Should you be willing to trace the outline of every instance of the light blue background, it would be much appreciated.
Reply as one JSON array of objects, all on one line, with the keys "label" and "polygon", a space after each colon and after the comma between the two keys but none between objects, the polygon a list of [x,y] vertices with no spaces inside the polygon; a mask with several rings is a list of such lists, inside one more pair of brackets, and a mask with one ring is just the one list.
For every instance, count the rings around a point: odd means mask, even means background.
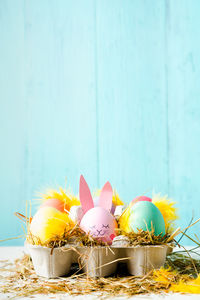
[{"label": "light blue background", "polygon": [[[193,210],[196,218],[200,217],[200,176],[199,172],[200,162],[200,0],[95,0],[28,0],[0,0],[0,56],[1,146],[0,150],[1,164],[1,196],[0,239],[14,237],[22,233],[20,221],[12,215],[16,210],[25,213],[25,202],[35,198],[35,191],[39,191],[47,186],[65,185],[65,176],[69,185],[77,192],[80,173],[84,174],[91,188],[102,186],[109,179],[124,201],[129,202],[133,197],[146,192],[150,196],[152,191],[166,193],[176,201],[179,209],[180,219],[179,224],[184,227],[189,223]],[[19,240],[12,240],[8,245],[21,244]],[[198,235],[200,226],[194,228]]]}]

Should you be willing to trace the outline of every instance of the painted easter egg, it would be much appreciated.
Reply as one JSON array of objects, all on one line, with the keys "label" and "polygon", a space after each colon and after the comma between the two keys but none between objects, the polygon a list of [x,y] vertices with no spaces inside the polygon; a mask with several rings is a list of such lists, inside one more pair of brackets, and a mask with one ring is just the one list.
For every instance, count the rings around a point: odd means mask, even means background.
[{"label": "painted easter egg", "polygon": [[48,207],[53,207],[62,212],[65,212],[64,207],[64,202],[58,199],[53,199],[51,198],[47,200],[39,207],[45,207],[50,206]]},{"label": "painted easter egg", "polygon": [[69,229],[74,226],[74,224],[67,214],[62,212],[58,210],[53,207],[46,206],[39,209],[34,216],[30,225],[29,229],[34,238],[36,243],[38,237],[42,243],[44,243],[49,240],[52,239],[57,236],[62,236],[60,235],[64,234],[65,230]]},{"label": "painted easter egg", "polygon": [[159,209],[152,203],[148,201],[140,201],[133,205],[130,211],[129,224],[130,228],[134,231],[137,232],[138,229],[141,229],[145,231],[148,229],[151,233],[152,229],[152,225],[153,226],[154,234],[157,235],[161,234],[164,235],[165,233],[165,224],[164,219]]},{"label": "painted easter egg", "polygon": [[116,235],[115,230],[117,227],[117,223],[113,216],[110,213],[110,212],[102,207],[94,207],[86,212],[81,221],[80,226],[86,233],[88,233],[95,238],[97,238],[104,242],[111,244],[113,239]]},{"label": "painted easter egg", "polygon": [[152,199],[146,196],[139,196],[135,198],[130,202],[134,204],[141,201],[145,201],[152,202]]}]

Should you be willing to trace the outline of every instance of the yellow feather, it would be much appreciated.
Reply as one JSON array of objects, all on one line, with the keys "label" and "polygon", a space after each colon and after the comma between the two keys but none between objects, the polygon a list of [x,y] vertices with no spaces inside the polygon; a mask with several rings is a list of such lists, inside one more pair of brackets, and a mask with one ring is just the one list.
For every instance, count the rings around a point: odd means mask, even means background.
[{"label": "yellow feather", "polygon": [[153,276],[155,281],[161,282],[164,283],[169,283],[167,282],[171,283],[174,279],[177,274],[177,271],[172,271],[171,268],[166,268],[162,267],[158,270],[154,270]]},{"label": "yellow feather", "polygon": [[113,192],[113,196],[112,201],[115,206],[122,205],[124,205],[123,201],[121,200],[118,193],[114,190]]},{"label": "yellow feather", "polygon": [[153,274],[154,280],[160,282],[165,283],[169,283],[170,285],[169,291],[184,293],[200,294],[200,273],[196,279],[190,279],[192,278],[188,275],[181,275],[181,280],[180,278],[178,282],[176,282],[176,275],[178,275],[178,272],[176,271],[171,271],[171,269],[169,267],[168,269],[160,268],[159,270],[155,270]]},{"label": "yellow feather", "polygon": [[73,195],[70,191],[64,191],[62,187],[59,187],[59,191],[58,191],[54,189],[47,189],[45,193],[39,193],[40,199],[43,203],[44,202],[49,199],[57,199],[65,203],[65,207],[67,211],[69,211],[71,207],[71,206],[80,205],[80,202],[77,196]]},{"label": "yellow feather", "polygon": [[129,224],[130,210],[132,206],[130,203],[129,205],[126,209],[122,214],[119,219],[118,224],[119,222],[119,228],[127,233],[131,232],[132,231],[130,226]]},{"label": "yellow feather", "polygon": [[[78,206],[80,205],[80,201],[78,196],[76,196],[68,190],[69,191],[64,191],[62,187],[59,187],[59,191],[50,188],[48,189],[43,193],[39,193],[39,200],[43,202],[44,202],[49,199],[57,199],[65,203],[65,209],[69,211],[72,206]],[[123,205],[123,203],[120,198],[117,192],[115,190],[114,192],[112,201],[114,205]],[[102,190],[97,190],[94,194],[94,196],[99,196],[101,191]]]},{"label": "yellow feather", "polygon": [[166,196],[168,195],[162,196],[159,194],[154,194],[152,198],[152,203],[155,204],[162,214],[165,222],[166,231],[171,232],[174,230],[174,222],[177,218],[178,220],[177,210],[175,206],[175,202],[174,202]]},{"label": "yellow feather", "polygon": [[170,288],[170,291],[177,292],[185,293],[196,294],[200,294],[200,275],[197,275],[199,276],[195,279],[185,282],[184,280],[180,280],[177,284],[172,284]]}]

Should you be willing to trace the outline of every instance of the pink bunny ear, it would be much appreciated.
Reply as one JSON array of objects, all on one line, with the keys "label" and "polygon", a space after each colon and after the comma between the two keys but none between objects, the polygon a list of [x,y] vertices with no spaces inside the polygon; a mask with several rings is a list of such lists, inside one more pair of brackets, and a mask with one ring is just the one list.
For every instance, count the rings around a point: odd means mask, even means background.
[{"label": "pink bunny ear", "polygon": [[82,174],[80,177],[79,194],[81,204],[84,214],[90,209],[94,207],[94,205],[90,190],[87,183],[86,182]]},{"label": "pink bunny ear", "polygon": [[106,183],[103,187],[101,191],[100,197],[99,200],[99,206],[104,208],[109,211],[111,210],[112,206],[112,197],[113,193],[111,185],[109,182],[106,182]]}]

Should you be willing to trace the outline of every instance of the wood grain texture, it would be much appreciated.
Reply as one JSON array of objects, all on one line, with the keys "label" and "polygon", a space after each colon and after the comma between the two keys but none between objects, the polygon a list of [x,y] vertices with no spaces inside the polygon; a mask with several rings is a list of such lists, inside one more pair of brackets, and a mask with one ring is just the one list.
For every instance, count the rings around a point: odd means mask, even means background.
[{"label": "wood grain texture", "polygon": [[[170,1],[167,7],[169,19],[167,24],[168,44],[168,59],[167,63],[168,69],[168,96],[169,116],[168,120],[169,140],[169,194],[178,201],[179,211],[181,218],[180,222],[183,226],[187,226],[189,220],[193,214],[196,219],[200,217],[199,192],[200,187],[199,182],[200,150],[200,145],[199,141],[200,133],[200,101],[199,97],[200,93],[200,45],[199,32],[200,24],[199,15],[200,5],[199,1],[176,1],[178,2]],[[199,236],[200,225],[196,225],[194,229]]]},{"label": "wood grain texture", "polygon": [[[152,191],[166,193],[178,202],[181,226],[187,225],[194,208],[196,218],[200,214],[198,194],[200,190],[199,180],[200,150],[199,138],[200,134],[200,56],[200,21],[199,16],[200,4],[198,0],[157,1],[133,0],[58,0],[20,0],[16,1],[2,0],[0,4],[0,69],[1,125],[0,129],[2,140],[0,153],[1,157],[1,199],[3,215],[1,219],[0,239],[19,235],[22,230],[19,222],[13,216],[14,211],[25,212],[25,201],[35,198],[34,191],[39,191],[47,186],[65,185],[65,178],[77,194],[80,173],[84,175],[91,189],[102,186],[108,179],[126,203],[143,192],[150,196]],[[33,201],[33,212],[37,203]],[[22,243],[12,241],[11,244]],[[196,226],[196,233],[200,229]]]},{"label": "wood grain texture", "polygon": [[102,183],[109,177],[127,202],[139,194],[149,192],[153,189],[167,193],[168,183],[167,160],[167,130],[166,126],[167,120],[165,89],[165,71],[164,67],[165,61],[164,50],[165,44],[164,34],[165,26],[164,19],[165,9],[163,1],[157,2],[152,6],[151,2],[135,1],[124,1],[123,6],[121,1],[115,1],[115,9],[105,1],[99,1],[97,7],[97,32],[98,42],[97,46],[98,52],[98,82],[99,114],[99,148],[100,178]]}]

